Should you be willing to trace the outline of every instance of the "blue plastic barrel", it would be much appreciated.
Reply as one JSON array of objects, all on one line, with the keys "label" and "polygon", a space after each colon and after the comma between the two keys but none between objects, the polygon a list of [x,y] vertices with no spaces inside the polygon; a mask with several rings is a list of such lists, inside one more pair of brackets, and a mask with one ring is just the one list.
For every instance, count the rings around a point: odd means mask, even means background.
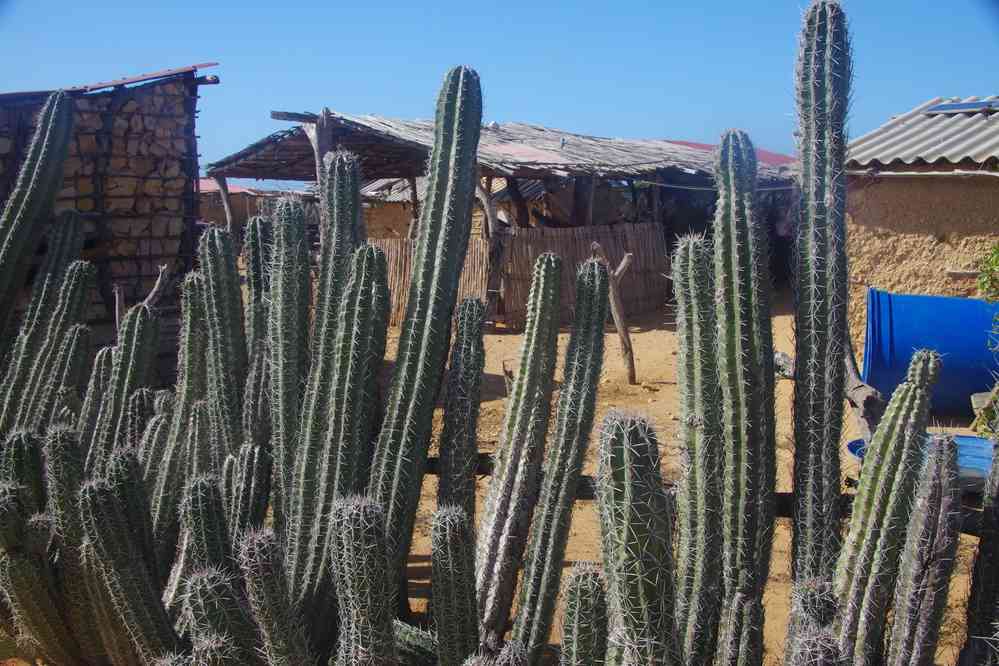
[{"label": "blue plastic barrel", "polygon": [[940,377],[932,392],[931,415],[956,417],[971,416],[970,396],[974,393],[989,391],[995,383],[999,367],[999,358],[989,347],[997,342],[991,334],[994,317],[999,313],[999,304],[976,299],[938,296],[898,294],[867,288],[867,319],[863,366],[863,380],[880,391],[887,398],[904,379],[913,351],[922,348],[934,349],[942,355],[943,363]]}]

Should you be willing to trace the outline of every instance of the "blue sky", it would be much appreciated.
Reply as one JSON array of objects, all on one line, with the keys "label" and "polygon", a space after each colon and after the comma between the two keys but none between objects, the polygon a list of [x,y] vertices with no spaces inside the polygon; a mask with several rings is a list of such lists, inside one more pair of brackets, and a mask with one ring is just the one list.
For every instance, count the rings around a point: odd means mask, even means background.
[{"label": "blue sky", "polygon": [[[450,64],[465,63],[478,68],[484,85],[486,120],[533,122],[582,133],[624,137],[660,137],[713,142],[726,127],[745,128],[760,147],[793,153],[793,71],[798,27],[805,0],[757,2],[616,1],[534,2],[357,2],[287,3],[172,0],[167,2],[0,0],[0,59],[6,66],[0,91],[42,89],[102,80],[205,61],[219,61],[220,86],[202,88],[199,128],[202,166],[288,124],[270,120],[270,110],[317,110],[325,105],[340,111],[429,118],[440,79]],[[999,0],[844,0],[853,30],[856,72],[850,130],[855,137],[931,96],[999,94]]]}]

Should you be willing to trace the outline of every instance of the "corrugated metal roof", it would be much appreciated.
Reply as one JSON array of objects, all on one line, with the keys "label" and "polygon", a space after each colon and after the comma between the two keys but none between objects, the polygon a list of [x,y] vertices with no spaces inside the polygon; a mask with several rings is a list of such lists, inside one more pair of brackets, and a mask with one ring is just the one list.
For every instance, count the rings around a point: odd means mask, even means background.
[{"label": "corrugated metal roof", "polygon": [[[219,66],[217,62],[205,62],[182,67],[162,70],[130,77],[125,77],[113,80],[67,87],[62,89],[66,92],[79,92],[86,93],[108,88],[134,84],[196,71],[202,69]],[[38,90],[36,91],[23,91],[0,93],[0,99],[23,97],[48,96],[53,90]]]},{"label": "corrugated metal roof", "polygon": [[875,162],[886,166],[893,163],[913,164],[918,163],[931,164],[942,161],[954,164],[967,160],[980,164],[990,159],[999,159],[999,114],[993,111],[966,113],[926,113],[929,108],[942,103],[963,103],[999,100],[999,96],[951,98],[940,97],[929,100],[908,112],[893,118],[878,128],[852,141],[848,147],[848,164],[852,166],[866,166]]},{"label": "corrugated metal roof", "polygon": [[[361,186],[360,192],[363,199],[375,200],[383,202],[411,202],[411,197],[408,179],[383,178],[370,181]],[[520,179],[518,184],[521,192],[525,199],[529,201],[541,199],[546,192],[542,181],[535,179]],[[505,179],[497,178],[493,180],[492,191],[495,201],[500,202],[508,201],[510,197],[505,184]],[[418,177],[416,181],[419,201],[423,200],[426,187],[426,177]]]}]

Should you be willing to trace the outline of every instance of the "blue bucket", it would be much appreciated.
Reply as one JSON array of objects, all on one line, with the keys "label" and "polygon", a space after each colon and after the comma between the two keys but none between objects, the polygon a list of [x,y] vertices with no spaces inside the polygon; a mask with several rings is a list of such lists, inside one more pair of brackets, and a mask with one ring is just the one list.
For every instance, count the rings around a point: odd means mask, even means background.
[{"label": "blue bucket", "polygon": [[[993,445],[989,439],[975,436],[957,435],[954,438],[958,452],[958,463],[960,480],[964,491],[978,493],[982,492],[991,467],[993,455]],[[847,449],[852,455],[862,461],[866,447],[866,443],[862,438],[847,443]],[[927,434],[927,441],[932,436]]]}]

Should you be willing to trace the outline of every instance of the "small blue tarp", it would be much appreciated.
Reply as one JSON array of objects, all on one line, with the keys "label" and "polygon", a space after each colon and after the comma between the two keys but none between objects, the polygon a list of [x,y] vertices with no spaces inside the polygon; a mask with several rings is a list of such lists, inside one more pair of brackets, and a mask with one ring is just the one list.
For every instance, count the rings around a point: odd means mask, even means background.
[{"label": "small blue tarp", "polygon": [[[960,481],[964,492],[982,492],[985,482],[990,470],[993,456],[993,447],[991,442],[985,438],[973,436],[958,435],[953,437],[958,448],[958,463]],[[866,444],[864,440],[858,439],[847,443],[847,449],[851,454],[862,460],[864,456]],[[929,442],[930,435],[926,435]]]},{"label": "small blue tarp", "polygon": [[943,363],[939,379],[932,391],[931,416],[968,417],[972,415],[970,394],[992,390],[999,372],[999,355],[989,348],[997,342],[990,335],[994,319],[999,312],[999,304],[976,299],[938,296],[896,294],[869,288],[867,294],[867,319],[863,366],[863,380],[881,392],[886,400],[904,379],[913,351],[923,348],[933,349],[941,354]]}]

